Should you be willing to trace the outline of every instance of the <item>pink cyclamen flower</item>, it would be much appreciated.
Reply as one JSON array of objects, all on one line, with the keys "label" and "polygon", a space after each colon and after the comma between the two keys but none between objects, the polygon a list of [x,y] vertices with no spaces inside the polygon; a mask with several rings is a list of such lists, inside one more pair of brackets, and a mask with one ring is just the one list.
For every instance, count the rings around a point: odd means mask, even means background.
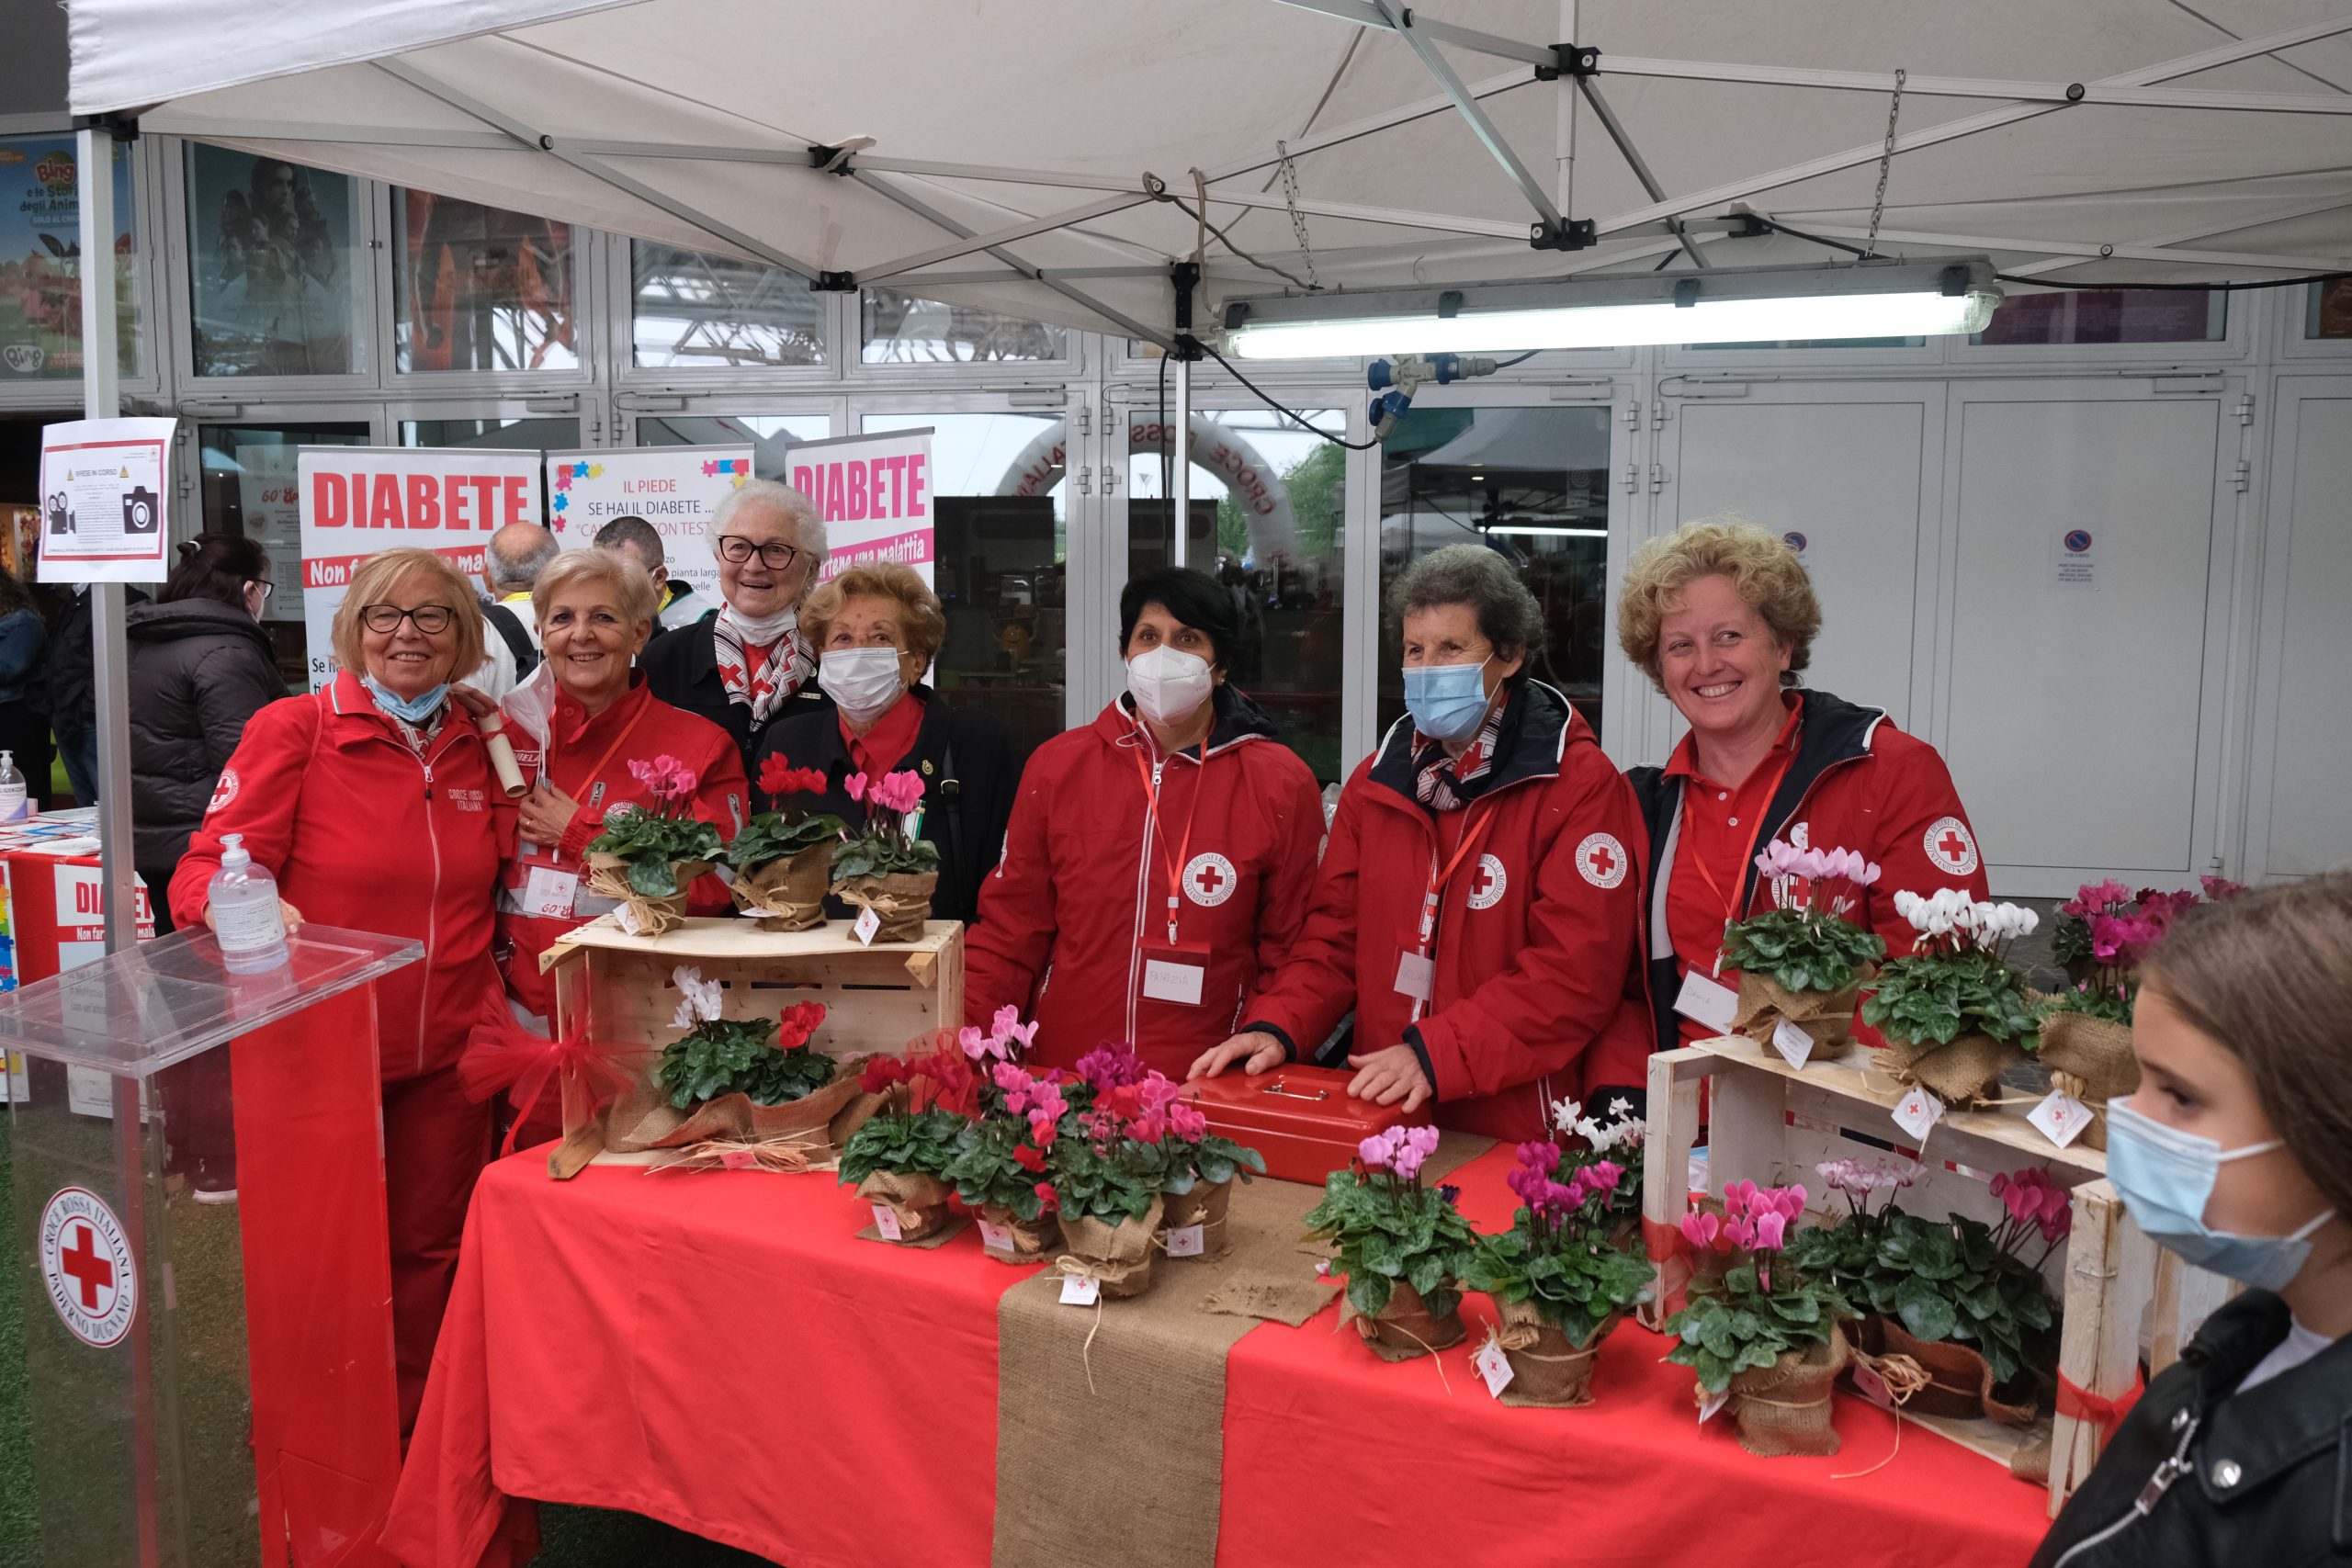
[{"label": "pink cyclamen flower", "polygon": [[1756,1247],[1757,1232],[1755,1221],[1747,1217],[1725,1218],[1721,1233],[1732,1247],[1740,1250],[1751,1250]]},{"label": "pink cyclamen flower", "polygon": [[1758,1185],[1752,1180],[1742,1179],[1726,1184],[1724,1194],[1724,1201],[1726,1213],[1735,1217],[1746,1215],[1756,1202],[1758,1192]]},{"label": "pink cyclamen flower", "polygon": [[964,1055],[975,1060],[996,1055],[989,1039],[977,1026],[965,1025],[958,1031],[958,1044]]},{"label": "pink cyclamen flower", "polygon": [[1196,1105],[1181,1102],[1170,1106],[1169,1114],[1170,1127],[1174,1135],[1188,1142],[1197,1142],[1205,1135],[1208,1126],[1206,1116]]},{"label": "pink cyclamen flower", "polygon": [[1761,1250],[1778,1251],[1782,1247],[1789,1220],[1779,1212],[1760,1213],[1755,1221],[1755,1247]]},{"label": "pink cyclamen flower", "polygon": [[1686,1214],[1680,1223],[1681,1234],[1693,1247],[1703,1249],[1713,1249],[1720,1233],[1722,1224],[1721,1218],[1713,1213],[1700,1212]]},{"label": "pink cyclamen flower", "polygon": [[1378,1170],[1386,1168],[1391,1154],[1390,1146],[1385,1139],[1378,1134],[1362,1140],[1358,1146],[1358,1156],[1368,1170]]}]

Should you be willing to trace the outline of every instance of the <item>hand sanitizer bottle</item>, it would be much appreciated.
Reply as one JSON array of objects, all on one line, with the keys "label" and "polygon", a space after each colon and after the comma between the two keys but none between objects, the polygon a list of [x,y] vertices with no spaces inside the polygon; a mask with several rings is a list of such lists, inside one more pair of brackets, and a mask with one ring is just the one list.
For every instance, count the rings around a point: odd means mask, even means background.
[{"label": "hand sanitizer bottle", "polygon": [[289,958],[277,887],[269,871],[253,863],[250,853],[242,845],[242,834],[223,834],[220,867],[209,885],[209,900],[225,966],[234,974],[262,973],[287,964]]},{"label": "hand sanitizer bottle", "polygon": [[0,822],[13,822],[26,819],[30,814],[27,783],[23,775],[14,764],[12,751],[0,750]]}]

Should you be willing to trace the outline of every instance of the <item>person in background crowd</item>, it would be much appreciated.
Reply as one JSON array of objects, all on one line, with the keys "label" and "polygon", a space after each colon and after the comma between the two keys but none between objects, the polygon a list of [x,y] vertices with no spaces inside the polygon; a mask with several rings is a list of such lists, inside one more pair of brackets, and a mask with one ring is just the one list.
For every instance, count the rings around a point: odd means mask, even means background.
[{"label": "person in background crowd", "polygon": [[50,796],[52,757],[47,700],[48,681],[45,662],[50,635],[25,586],[11,573],[0,569],[0,747],[13,753],[14,765],[26,780],[29,810],[44,810]]},{"label": "person in background crowd", "polygon": [[[50,628],[46,686],[51,729],[77,805],[87,807],[98,800],[92,598],[87,583],[62,585],[63,602],[53,614]],[[145,603],[148,596],[135,585],[123,586],[127,607]]]},{"label": "person in background crowd", "polygon": [[801,611],[801,624],[820,660],[818,682],[831,708],[795,713],[769,727],[759,747],[754,774],[774,757],[793,767],[819,769],[830,782],[822,799],[801,798],[792,804],[860,823],[868,813],[848,792],[847,778],[913,770],[923,781],[921,835],[941,848],[941,870],[932,906],[934,919],[977,921],[979,887],[1000,858],[1020,772],[1004,727],[989,713],[954,705],[921,682],[944,638],[946,624],[941,603],[914,570],[898,563],[854,568],[812,591]]},{"label": "person in background crowd", "polygon": [[788,711],[796,697],[820,700],[809,685],[815,671],[814,656],[798,626],[798,607],[826,558],[825,528],[820,513],[804,493],[775,481],[753,479],[732,492],[716,508],[707,536],[718,564],[722,605],[704,621],[661,635],[640,658],[656,697],[716,722],[729,733],[749,767],[766,726]]},{"label": "person in background crowd", "polygon": [[[1648,674],[1690,726],[1665,767],[1631,770],[1649,836],[1650,984],[1658,1050],[1727,1032],[1740,976],[1719,964],[1724,927],[1770,903],[1753,860],[1775,838],[1801,847],[1849,850],[1883,867],[1880,880],[1865,890],[1857,920],[1885,939],[1891,957],[1909,952],[1916,934],[1893,904],[1895,893],[1963,889],[1979,901],[1990,896],[1979,847],[1943,761],[1928,743],[1900,731],[1881,710],[1795,686],[1823,620],[1810,580],[1792,549],[1776,534],[1747,521],[1696,521],[1641,547],[1627,570],[1619,597],[1618,640],[1628,658]],[[1646,1081],[1630,1063],[1628,1089]]]},{"label": "person in background crowd", "polygon": [[634,561],[650,574],[662,599],[657,619],[661,629],[667,630],[694,624],[715,611],[716,607],[684,579],[670,576],[666,570],[662,536],[646,519],[630,513],[611,517],[594,536],[594,543]]},{"label": "person in background crowd", "polygon": [[[657,699],[632,662],[653,634],[654,589],[646,575],[614,551],[594,547],[563,552],[541,572],[532,598],[546,668],[506,699],[507,733],[531,792],[519,802],[520,853],[503,880],[499,901],[500,961],[522,1021],[544,1034],[553,998],[537,961],[557,936],[616,906],[586,891],[582,852],[619,806],[645,807],[651,798],[630,767],[672,755],[697,776],[696,812],[730,840],[751,815],[751,794],[735,745],[718,727]],[[689,912],[713,915],[731,908],[731,897],[716,875],[706,875],[693,888]],[[544,1126],[535,1116],[532,1131],[557,1135],[553,1104]]]},{"label": "person in background crowd", "polygon": [[541,571],[557,558],[560,547],[551,531],[536,523],[506,524],[492,535],[485,547],[485,576],[491,592],[482,608],[492,636],[505,646],[514,662],[514,682],[526,678],[541,660],[536,619],[531,610],[533,588]]},{"label": "person in background crowd", "polygon": [[272,703],[250,720],[169,886],[175,919],[209,923],[209,884],[220,866],[223,834],[239,833],[254,862],[274,873],[290,918],[421,940],[425,956],[378,982],[378,1018],[383,1088],[382,1125],[401,1432],[413,1427],[458,1258],[461,1228],[474,1179],[490,1149],[490,1111],[465,1097],[455,1066],[470,1028],[500,985],[491,952],[496,894],[514,821],[470,708],[449,682],[482,661],[482,623],[469,582],[435,553],[397,547],[360,561],[332,626],[339,672],[322,691]]},{"label": "person in background crowd", "polygon": [[1413,1111],[1432,1100],[1440,1123],[1512,1141],[1546,1136],[1552,1101],[1613,1077],[1618,1060],[1642,1058],[1648,1044],[1638,941],[1640,818],[1630,789],[1563,694],[1526,675],[1544,636],[1541,609],[1506,559],[1483,546],[1444,547],[1410,565],[1394,582],[1388,600],[1400,626],[1408,718],[1398,722],[1342,789],[1305,927],[1282,968],[1247,1010],[1239,1032],[1191,1065],[1196,1077],[1241,1063],[1251,1073],[1317,1055],[1351,1008],[1355,1013],[1350,1095]]},{"label": "person in background crowd", "polygon": [[2109,1101],[2108,1177],[2143,1234],[2188,1261],[2247,1287],[2205,1322],[2178,1359],[2150,1382],[2034,1556],[2033,1568],[2191,1568],[2341,1562],[2352,1539],[2352,872],[2337,871],[2188,909],[2143,963],[2132,1028],[2141,1082],[2131,1097]]},{"label": "person in background crowd", "polygon": [[1027,763],[1001,861],[979,892],[980,924],[967,936],[965,1019],[983,1025],[1005,1004],[1039,1024],[1032,1061],[1065,1068],[1106,1039],[1132,1042],[1147,1065],[1176,1077],[1203,1051],[1227,1035],[1294,944],[1311,885],[1323,821],[1315,779],[1254,703],[1227,682],[1226,661],[1238,628],[1232,598],[1216,580],[1196,570],[1167,569],[1132,580],[1121,593],[1121,644],[1128,686],[1090,726],[1049,739]]},{"label": "person in background crowd", "polygon": [[[259,615],[272,590],[268,558],[259,543],[241,536],[206,532],[178,547],[179,561],[154,601],[133,606],[126,619],[135,867],[151,895],[158,934],[174,930],[167,893],[176,866],[253,716],[288,694]],[[159,1077],[173,1172],[187,1177],[198,1201],[224,1201],[235,1192],[234,1135],[230,1121],[229,1061],[212,1051]]]}]

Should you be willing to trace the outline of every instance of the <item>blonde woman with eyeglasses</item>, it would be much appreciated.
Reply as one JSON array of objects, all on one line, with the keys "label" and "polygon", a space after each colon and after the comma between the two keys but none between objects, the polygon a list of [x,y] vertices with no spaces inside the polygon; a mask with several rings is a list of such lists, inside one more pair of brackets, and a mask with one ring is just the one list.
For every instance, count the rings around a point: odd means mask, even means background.
[{"label": "blonde woman with eyeglasses", "polygon": [[171,909],[180,924],[211,923],[207,894],[229,833],[277,878],[290,926],[302,919],[422,941],[425,957],[379,982],[378,1013],[396,1357],[403,1436],[413,1424],[454,1270],[468,1198],[490,1146],[491,1110],[462,1092],[455,1067],[470,1027],[500,984],[491,951],[500,866],[514,840],[514,813],[499,785],[474,716],[491,705],[451,681],[482,662],[482,623],[470,585],[445,558],[421,548],[393,548],[359,562],[332,627],[339,671],[321,692],[271,703],[250,719],[171,882]]}]

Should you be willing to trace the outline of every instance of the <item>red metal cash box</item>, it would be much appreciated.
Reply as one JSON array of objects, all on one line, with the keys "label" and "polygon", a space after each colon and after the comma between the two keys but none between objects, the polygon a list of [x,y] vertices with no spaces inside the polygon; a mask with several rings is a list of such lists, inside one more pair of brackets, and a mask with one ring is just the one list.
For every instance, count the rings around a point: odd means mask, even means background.
[{"label": "red metal cash box", "polygon": [[1320,1187],[1330,1171],[1348,1166],[1362,1140],[1401,1122],[1429,1121],[1426,1111],[1408,1119],[1398,1105],[1384,1106],[1347,1096],[1351,1072],[1307,1066],[1289,1066],[1258,1076],[1229,1073],[1187,1084],[1214,1131],[1261,1152],[1271,1177]]}]

